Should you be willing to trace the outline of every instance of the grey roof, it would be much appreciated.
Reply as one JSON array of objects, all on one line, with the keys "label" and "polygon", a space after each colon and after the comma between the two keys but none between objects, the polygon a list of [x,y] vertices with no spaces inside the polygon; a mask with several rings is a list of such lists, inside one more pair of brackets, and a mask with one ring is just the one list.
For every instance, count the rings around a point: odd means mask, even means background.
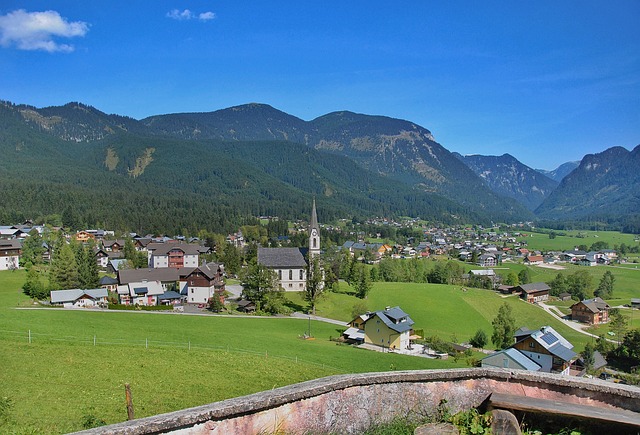
[{"label": "grey roof", "polygon": [[168,291],[157,297],[159,298],[158,299],[162,301],[165,300],[171,300],[180,299],[181,297],[182,296],[178,293],[173,291]]},{"label": "grey roof", "polygon": [[79,289],[59,290],[50,292],[51,299],[51,303],[55,303],[74,302],[83,296],[86,295],[93,299],[106,298],[108,295],[107,289],[100,288],[98,289],[87,289],[85,290]]},{"label": "grey roof", "polygon": [[154,255],[167,255],[171,250],[175,249],[179,249],[183,251],[186,255],[196,255],[200,253],[201,246],[196,244],[180,243],[149,243],[147,246],[147,250],[152,251]]},{"label": "grey roof", "polygon": [[531,336],[534,340],[548,351],[554,355],[557,356],[565,361],[571,361],[577,354],[572,349],[573,345],[569,342],[551,327],[546,325],[539,330],[532,333]]},{"label": "grey roof", "polygon": [[[599,296],[591,299],[586,299],[580,302],[583,304],[593,313],[598,313],[611,307],[603,300]],[[571,308],[576,305],[575,303]]]},{"label": "grey roof", "polygon": [[542,282],[538,282],[536,283],[535,283],[519,285],[519,288],[523,290],[524,292],[529,293],[540,291],[548,291],[551,289],[550,288],[546,283]]},{"label": "grey roof", "polygon": [[304,257],[303,250],[300,248],[258,248],[258,263],[270,268],[304,267],[306,267],[307,263]]},{"label": "grey roof", "polygon": [[180,271],[175,268],[148,268],[144,269],[124,269],[118,271],[118,279],[120,284],[127,284],[133,282],[151,281],[170,282],[175,282],[179,280],[180,276]]},{"label": "grey roof", "polygon": [[118,284],[118,280],[114,278],[108,276],[104,276],[100,278],[99,283],[101,285],[109,285]]},{"label": "grey roof", "polygon": [[414,322],[401,308],[397,306],[392,308],[386,309],[383,311],[376,311],[370,319],[377,316],[384,322],[387,327],[399,333],[402,333],[410,330]]},{"label": "grey roof", "polygon": [[309,228],[309,234],[311,231],[311,229],[317,229],[319,233],[320,229],[317,218],[316,207],[315,199],[314,197],[312,207],[312,211]]},{"label": "grey roof", "polygon": [[482,361],[489,360],[493,359],[501,354],[506,356],[517,364],[525,370],[534,371],[539,371],[542,367],[515,348],[509,348],[494,353],[482,359]]}]

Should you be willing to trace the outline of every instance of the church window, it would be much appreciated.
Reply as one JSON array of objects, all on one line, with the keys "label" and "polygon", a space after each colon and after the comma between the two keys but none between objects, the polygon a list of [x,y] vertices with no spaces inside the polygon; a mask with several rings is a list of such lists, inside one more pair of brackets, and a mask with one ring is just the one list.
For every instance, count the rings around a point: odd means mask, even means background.
[{"label": "church window", "polygon": [[280,282],[282,279],[282,270],[278,270],[278,275]]},{"label": "church window", "polygon": [[303,269],[299,270],[299,279],[302,280],[303,278],[303,270],[301,270]]},{"label": "church window", "polygon": [[289,280],[293,280],[293,270],[289,270]]},{"label": "church window", "polygon": [[316,248],[317,246],[317,239],[315,238],[313,238],[313,248]]}]

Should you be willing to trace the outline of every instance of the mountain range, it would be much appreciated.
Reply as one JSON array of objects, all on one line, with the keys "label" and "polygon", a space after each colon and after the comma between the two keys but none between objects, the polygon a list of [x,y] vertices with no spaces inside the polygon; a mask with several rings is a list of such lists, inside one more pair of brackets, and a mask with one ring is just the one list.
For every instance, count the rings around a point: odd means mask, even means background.
[{"label": "mountain range", "polygon": [[[251,216],[276,215],[290,219],[305,216],[311,196],[316,196],[321,220],[342,217],[392,216],[409,215],[445,223],[535,220],[537,212],[545,219],[571,219],[606,218],[595,201],[583,210],[579,204],[568,206],[575,184],[564,181],[582,169],[580,165],[560,183],[524,165],[508,154],[500,157],[455,155],[436,142],[429,130],[405,120],[340,111],[305,121],[264,104],[249,104],[206,113],[187,113],[160,115],[139,120],[105,113],[79,102],[41,109],[2,101],[0,105],[0,166],[3,170],[0,221],[57,214],[73,223],[159,231],[183,231],[201,228],[226,229]],[[616,205],[638,193],[638,179],[625,187],[611,181],[612,170],[597,177],[599,186],[616,186]],[[592,157],[591,176],[599,167],[599,154]],[[606,156],[610,168],[616,158],[626,158],[619,153]],[[614,173],[625,178],[625,169]]]}]

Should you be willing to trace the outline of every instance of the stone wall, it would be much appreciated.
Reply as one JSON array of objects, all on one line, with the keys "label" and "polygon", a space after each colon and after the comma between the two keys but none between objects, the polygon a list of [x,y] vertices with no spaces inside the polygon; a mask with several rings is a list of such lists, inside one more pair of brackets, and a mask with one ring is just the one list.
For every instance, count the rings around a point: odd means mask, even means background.
[{"label": "stone wall", "polygon": [[332,376],[193,408],[131,421],[81,432],[85,434],[150,434],[154,433],[205,434],[334,433],[358,433],[372,424],[407,415],[434,416],[443,399],[452,412],[479,406],[491,392],[515,394],[579,404],[625,409],[640,412],[640,388],[608,383],[603,381],[540,373],[483,368],[444,370],[403,371]]}]

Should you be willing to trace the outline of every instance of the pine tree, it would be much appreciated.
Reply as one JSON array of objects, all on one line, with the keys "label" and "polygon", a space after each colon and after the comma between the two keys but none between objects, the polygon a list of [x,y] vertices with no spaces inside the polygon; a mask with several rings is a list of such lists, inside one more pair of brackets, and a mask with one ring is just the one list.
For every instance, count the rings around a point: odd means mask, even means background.
[{"label": "pine tree", "polygon": [[605,299],[611,298],[613,292],[615,279],[614,275],[610,271],[606,271],[602,277],[598,286],[594,293],[595,296]]},{"label": "pine tree", "polygon": [[497,348],[502,349],[509,347],[513,342],[513,335],[515,331],[515,320],[513,316],[511,306],[505,302],[500,307],[497,315],[492,322],[494,330],[491,339],[493,343]]},{"label": "pine tree", "polygon": [[366,299],[369,293],[373,286],[370,279],[369,273],[365,270],[364,265],[360,264],[356,269],[356,273],[355,274],[357,278],[355,283],[356,287],[356,296],[361,299]]},{"label": "pine tree", "polygon": [[68,244],[63,244],[53,261],[50,272],[50,278],[51,288],[54,290],[79,288],[78,266],[72,247]]}]

